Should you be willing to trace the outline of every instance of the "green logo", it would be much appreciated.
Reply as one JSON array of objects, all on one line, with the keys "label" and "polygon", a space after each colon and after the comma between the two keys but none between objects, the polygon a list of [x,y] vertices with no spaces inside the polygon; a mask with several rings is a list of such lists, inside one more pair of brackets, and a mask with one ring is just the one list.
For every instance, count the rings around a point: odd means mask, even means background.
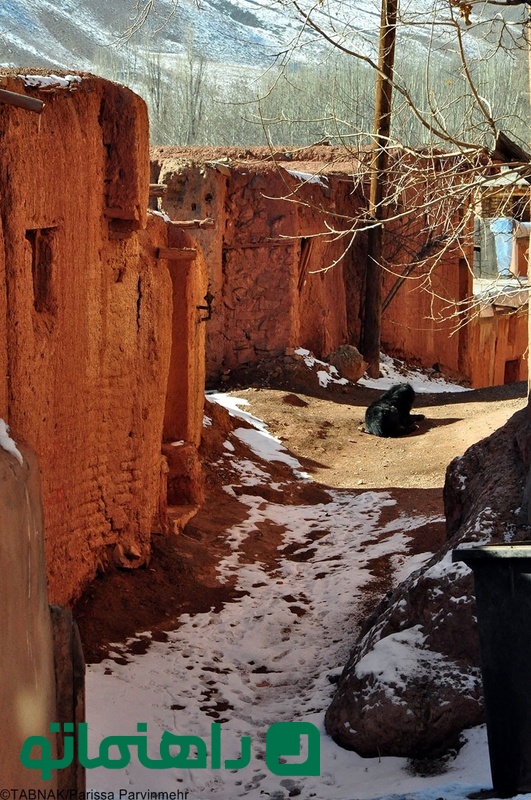
[{"label": "green logo", "polygon": [[266,736],[266,765],[272,773],[279,776],[320,776],[320,735],[318,730],[313,724],[306,722],[278,722],[269,727]]},{"label": "green logo", "polygon": [[[114,735],[106,737],[100,743],[97,757],[88,757],[88,723],[78,723],[76,732],[74,723],[50,723],[50,733],[60,733],[63,727],[63,756],[55,759],[52,741],[46,736],[30,736],[23,743],[20,754],[20,762],[28,769],[40,770],[42,779],[51,780],[53,770],[62,770],[74,762],[76,752],[78,762],[87,769],[99,767],[112,770],[122,769],[128,766],[135,750],[137,761],[148,770],[185,769],[216,769],[240,770],[250,764],[252,752],[250,735],[240,737],[240,757],[236,759],[222,759],[222,725],[212,722],[210,742],[197,736],[179,735],[164,730],[159,743],[159,755],[156,759],[148,755],[147,722],[137,723],[137,733],[133,735]],[[270,726],[266,734],[266,764],[272,773],[279,776],[320,776],[320,735],[316,726],[307,722],[279,722]]]}]

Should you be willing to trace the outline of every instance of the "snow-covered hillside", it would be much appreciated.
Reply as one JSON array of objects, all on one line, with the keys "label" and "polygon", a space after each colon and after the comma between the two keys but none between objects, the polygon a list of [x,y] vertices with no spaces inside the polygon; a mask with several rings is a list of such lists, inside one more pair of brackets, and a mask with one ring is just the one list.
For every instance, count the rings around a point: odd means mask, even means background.
[{"label": "snow-covered hillside", "polygon": [[[195,53],[220,64],[266,66],[284,55],[291,45],[295,46],[295,59],[302,61],[316,59],[324,44],[317,34],[303,28],[292,3],[281,0],[153,0],[120,0],[112,4],[103,0],[56,0],[4,0],[0,5],[0,63],[7,66],[37,66],[98,71],[98,67],[112,58],[115,62],[130,57],[130,45],[124,46],[124,35],[149,5],[150,12],[144,25],[133,40],[143,50],[182,55],[192,47]],[[358,49],[374,56],[380,16],[380,0],[330,0],[319,5],[312,3],[316,21],[343,42],[355,41]],[[412,0],[403,6],[404,19],[413,16],[427,24],[410,30],[421,51],[430,45],[430,23],[439,15],[435,8],[439,0],[428,3]],[[478,37],[473,28],[463,29],[464,45],[473,50]],[[437,46],[441,46],[441,36],[437,35]]]},{"label": "snow-covered hillside", "polygon": [[[148,19],[134,40],[143,49],[166,53],[183,54],[189,46],[212,61],[231,64],[264,64],[287,48],[301,26],[287,12],[280,2],[272,3],[265,0],[181,0],[176,4],[170,0],[156,0]],[[5,0],[0,6],[1,63],[10,66],[30,65],[92,70],[109,56],[106,51],[110,49],[115,59],[126,58],[128,48],[121,39],[138,17],[135,0],[121,0],[117,3],[59,0],[56,4],[45,0]],[[363,4],[370,4],[373,0],[363,0]]]}]

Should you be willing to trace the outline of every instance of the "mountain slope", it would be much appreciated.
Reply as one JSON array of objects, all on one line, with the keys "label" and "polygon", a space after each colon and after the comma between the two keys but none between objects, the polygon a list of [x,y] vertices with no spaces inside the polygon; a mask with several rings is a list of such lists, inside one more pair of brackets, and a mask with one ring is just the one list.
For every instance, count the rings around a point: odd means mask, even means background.
[{"label": "mountain slope", "polygon": [[[0,62],[7,66],[35,66],[90,70],[111,50],[114,58],[126,61],[128,49],[120,39],[130,27],[136,17],[134,0],[112,4],[99,0],[74,3],[70,0],[61,0],[57,4],[44,0],[5,0],[0,6]],[[264,64],[287,45],[296,31],[295,23],[288,25],[285,11],[279,5],[277,10],[255,0],[242,0],[236,3],[229,0],[207,0],[199,5],[192,0],[181,0],[177,7],[169,0],[159,0],[152,15],[134,39],[142,49],[182,54],[191,46],[212,61],[245,64]]]},{"label": "mountain slope", "polygon": [[[132,40],[142,50],[182,55],[191,50],[212,62],[240,65],[269,66],[274,58],[282,55],[291,44],[295,44],[294,59],[298,61],[314,60],[322,49],[323,41],[308,29],[301,34],[301,24],[292,5],[281,0],[155,0],[145,24]],[[7,66],[36,66],[91,70],[111,55],[115,61],[130,61],[130,47],[124,45],[123,36],[146,5],[146,0],[121,0],[110,4],[107,0],[56,0],[4,0],[0,5],[0,63]],[[367,54],[375,55],[380,16],[380,0],[324,0],[313,5],[315,18],[328,30],[334,30],[341,41],[346,43],[354,35],[357,47]],[[441,46],[441,30],[437,31],[434,44],[430,30],[431,21],[443,10],[435,7],[442,0],[411,0],[403,5],[404,13],[424,24],[413,27],[409,33],[424,51],[429,47]],[[484,34],[462,26],[464,46],[473,51]]]}]

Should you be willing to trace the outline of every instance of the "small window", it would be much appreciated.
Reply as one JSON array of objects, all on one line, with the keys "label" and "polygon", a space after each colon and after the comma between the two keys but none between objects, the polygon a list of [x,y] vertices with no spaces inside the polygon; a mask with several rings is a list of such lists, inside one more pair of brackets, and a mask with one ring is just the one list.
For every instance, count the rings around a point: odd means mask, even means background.
[{"label": "small window", "polygon": [[55,314],[57,309],[54,287],[54,257],[57,228],[43,228],[26,231],[26,239],[29,243],[31,248],[31,261],[33,288],[34,307],[37,312]]}]

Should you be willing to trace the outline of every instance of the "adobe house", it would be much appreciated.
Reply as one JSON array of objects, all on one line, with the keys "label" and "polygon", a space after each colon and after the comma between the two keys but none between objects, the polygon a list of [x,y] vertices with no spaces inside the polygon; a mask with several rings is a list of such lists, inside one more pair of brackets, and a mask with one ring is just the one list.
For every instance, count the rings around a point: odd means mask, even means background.
[{"label": "adobe house", "polygon": [[[207,261],[211,318],[207,323],[207,379],[216,383],[225,372],[291,352],[296,347],[305,347],[322,359],[342,343],[358,345],[367,248],[366,234],[349,235],[349,219],[366,206],[366,187],[360,179],[359,161],[347,160],[343,148],[317,147],[298,152],[273,154],[266,148],[245,149],[153,147],[151,179],[161,187],[157,207],[174,219],[212,219],[216,225],[196,232]],[[408,266],[425,245],[426,237],[418,207],[424,192],[421,185],[402,199],[403,220],[390,228],[386,256],[393,269],[383,276],[382,350],[427,367],[437,365],[450,376],[466,378],[476,387],[526,378],[527,313],[492,304],[485,314],[470,313],[468,325],[456,325],[456,312],[462,312],[473,293],[474,242],[472,230],[439,258],[436,253],[419,270],[411,272]],[[446,163],[442,156],[433,168],[443,171]],[[425,276],[435,264],[429,286]],[[329,231],[345,230],[343,238]]]},{"label": "adobe house", "polygon": [[59,757],[63,741],[49,732],[49,724],[84,720],[83,657],[70,612],[59,606],[71,604],[97,572],[113,565],[128,569],[149,563],[152,535],[178,529],[195,510],[203,492],[197,451],[202,429],[204,376],[204,312],[198,308],[206,291],[206,271],[201,252],[186,230],[148,211],[149,189],[148,119],[144,102],[128,89],[89,75],[48,75],[41,69],[18,74],[9,70],[0,73],[0,196],[0,417],[8,421],[17,452],[0,432],[1,517],[0,564],[5,576],[0,588],[4,638],[0,708],[8,733],[0,748],[0,773],[11,788],[84,789],[84,773],[75,763],[43,782],[39,772],[26,769],[18,759],[22,744],[29,735],[49,736]]},{"label": "adobe house", "polygon": [[[530,223],[530,184],[515,170],[502,166],[497,174],[483,184],[478,193],[474,256],[474,273],[480,278],[492,278],[505,271],[517,276],[527,276],[528,270]],[[501,231],[496,231],[496,225],[505,220],[507,224]],[[507,226],[507,232],[502,231]]]},{"label": "adobe house", "polygon": [[[95,575],[112,561],[125,569],[149,562],[151,535],[175,525],[201,497],[197,453],[202,421],[204,372],[204,327],[198,307],[207,289],[203,258],[189,234],[148,211],[149,189],[148,117],[144,102],[129,89],[89,75],[49,77],[33,70],[25,78],[5,70],[2,88],[41,104],[38,113],[0,102],[0,187],[2,198],[0,210],[0,415],[8,420],[15,437],[28,443],[37,455],[41,467],[50,602],[68,605]],[[167,490],[177,508],[167,516]],[[171,443],[184,442],[178,456],[168,459],[178,448]]]}]

